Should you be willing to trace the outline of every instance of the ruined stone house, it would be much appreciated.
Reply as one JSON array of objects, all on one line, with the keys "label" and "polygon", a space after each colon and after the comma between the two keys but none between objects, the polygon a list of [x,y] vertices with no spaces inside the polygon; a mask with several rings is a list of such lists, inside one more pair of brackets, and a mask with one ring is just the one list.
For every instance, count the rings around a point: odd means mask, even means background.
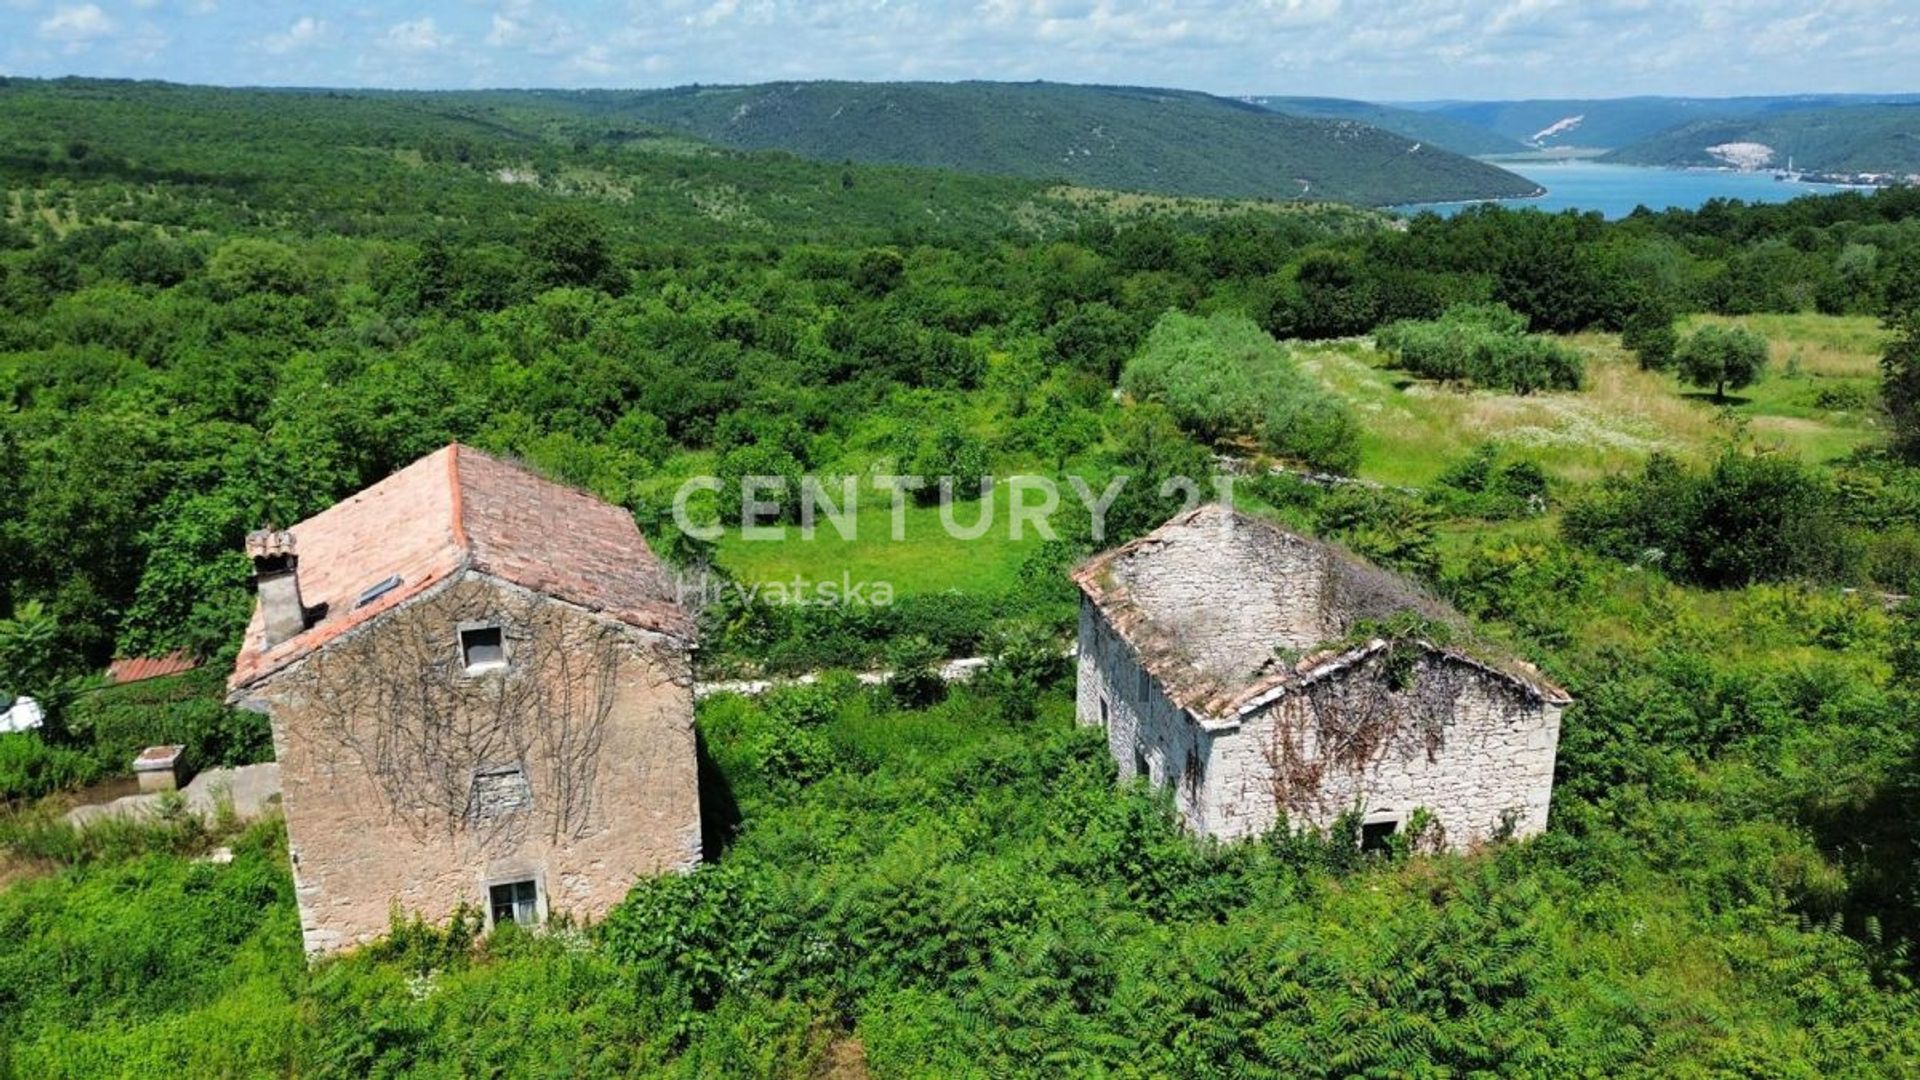
[{"label": "ruined stone house", "polygon": [[455,444],[430,455],[293,528],[248,536],[259,598],[230,682],[230,701],[270,714],[304,941],[309,955],[337,950],[384,934],[394,910],[440,921],[467,904],[492,924],[602,915],[643,875],[690,868],[702,854],[690,657],[694,630],[662,563],[653,555],[627,512],[511,464]]},{"label": "ruined stone house", "polygon": [[[1103,727],[1123,779],[1141,776],[1172,790],[1176,809],[1192,831],[1229,840],[1263,833],[1283,818],[1291,826],[1325,827],[1350,810],[1361,814],[1363,844],[1380,845],[1423,808],[1437,827],[1427,842],[1457,848],[1498,836],[1534,834],[1546,825],[1564,692],[1518,661],[1455,644],[1460,618],[1418,588],[1335,547],[1224,506],[1209,505],[1184,513],[1139,540],[1099,555],[1074,574],[1082,593],[1079,632],[1077,706],[1080,723]],[[1381,624],[1406,611],[1412,631],[1382,636]]]}]

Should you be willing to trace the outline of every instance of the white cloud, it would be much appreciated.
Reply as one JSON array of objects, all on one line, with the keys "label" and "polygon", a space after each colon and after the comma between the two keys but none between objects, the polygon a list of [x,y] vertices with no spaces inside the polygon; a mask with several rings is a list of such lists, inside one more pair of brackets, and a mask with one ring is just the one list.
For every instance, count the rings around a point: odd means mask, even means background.
[{"label": "white cloud", "polygon": [[[463,0],[399,7],[354,0],[236,4],[210,0],[0,0],[0,60],[20,73],[61,74],[71,70],[227,82],[317,81],[390,85],[642,86],[803,78],[1041,79],[1179,86],[1225,93],[1288,93],[1404,99],[1912,90],[1911,56],[1920,51],[1920,7],[1915,0],[1442,0],[566,0]],[[338,62],[309,67],[299,61],[330,49]]]},{"label": "white cloud", "polygon": [[259,41],[260,48],[269,54],[282,55],[304,49],[318,42],[325,35],[327,23],[312,16],[301,16],[286,31],[268,34]]},{"label": "white cloud", "polygon": [[391,25],[378,41],[384,47],[398,52],[415,53],[428,53],[437,51],[452,44],[452,38],[441,33],[432,17],[424,17]]},{"label": "white cloud", "polygon": [[82,47],[94,40],[114,33],[116,23],[96,4],[87,4],[60,7],[38,24],[38,34],[43,38]]},{"label": "white cloud", "polygon": [[538,10],[531,0],[511,0],[491,16],[489,31],[484,40],[488,46],[499,49],[522,49],[540,56],[558,56],[578,52],[590,47],[606,48],[604,41],[593,41],[578,33],[573,25],[563,17]]}]

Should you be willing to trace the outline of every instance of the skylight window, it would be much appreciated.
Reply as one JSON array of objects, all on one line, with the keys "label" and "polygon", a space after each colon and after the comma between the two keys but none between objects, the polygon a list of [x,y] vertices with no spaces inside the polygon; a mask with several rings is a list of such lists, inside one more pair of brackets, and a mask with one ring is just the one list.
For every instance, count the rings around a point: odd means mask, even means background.
[{"label": "skylight window", "polygon": [[398,575],[393,575],[365,589],[358,597],[355,603],[356,608],[365,606],[377,600],[402,584],[402,578]]}]

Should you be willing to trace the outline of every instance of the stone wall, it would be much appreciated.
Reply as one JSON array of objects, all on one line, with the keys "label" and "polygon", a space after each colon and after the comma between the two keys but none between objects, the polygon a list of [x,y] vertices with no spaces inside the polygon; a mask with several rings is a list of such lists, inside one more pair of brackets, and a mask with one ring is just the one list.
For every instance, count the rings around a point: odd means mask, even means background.
[{"label": "stone wall", "polygon": [[1274,528],[1241,523],[1225,507],[1207,507],[1182,529],[1164,531],[1156,541],[1116,560],[1109,571],[1126,590],[1128,602],[1151,622],[1155,639],[1167,642],[1196,670],[1225,682],[1245,678],[1272,659],[1276,647],[1307,648],[1340,634],[1327,609],[1328,552],[1317,545]]},{"label": "stone wall", "polygon": [[1139,775],[1138,763],[1143,757],[1151,783],[1174,788],[1176,808],[1196,829],[1206,816],[1206,776],[1210,737],[1164,694],[1159,685],[1144,671],[1129,644],[1115,632],[1097,607],[1083,597],[1080,618],[1076,712],[1080,724],[1101,727],[1104,702],[1107,740],[1124,782]]},{"label": "stone wall", "polygon": [[[1213,810],[1197,827],[1224,840],[1259,834],[1272,828],[1284,802],[1291,824],[1324,827],[1349,808],[1371,817],[1393,816],[1402,822],[1418,807],[1431,811],[1441,827],[1446,847],[1464,848],[1501,834],[1530,835],[1546,828],[1561,711],[1503,679],[1458,660],[1430,654],[1416,666],[1409,691],[1388,690],[1381,656],[1332,675],[1317,707],[1310,693],[1291,693],[1245,719],[1239,730],[1216,736],[1205,803]],[[1345,723],[1335,719],[1330,729],[1343,737],[1362,724],[1384,738],[1360,763],[1328,754],[1322,741],[1329,728],[1321,714],[1342,704],[1350,714]],[[1300,771],[1288,770],[1283,740],[1297,748],[1292,757],[1320,773],[1310,793],[1299,791]],[[1438,691],[1441,709],[1415,701],[1424,683],[1429,696]]]},{"label": "stone wall", "polygon": [[[685,646],[471,571],[372,622],[263,683],[254,695],[271,713],[304,940],[310,955],[352,946],[387,932],[392,908],[443,921],[463,903],[485,910],[489,884],[528,878],[538,881],[545,913],[597,919],[624,897],[639,876],[695,866],[702,853],[690,659]],[[506,668],[468,674],[459,658],[459,625],[499,620],[507,634]]]}]

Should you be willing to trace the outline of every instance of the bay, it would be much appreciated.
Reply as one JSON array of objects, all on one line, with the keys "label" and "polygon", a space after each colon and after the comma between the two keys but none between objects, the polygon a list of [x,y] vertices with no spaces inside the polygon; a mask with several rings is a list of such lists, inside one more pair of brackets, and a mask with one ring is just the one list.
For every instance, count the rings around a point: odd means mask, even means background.
[{"label": "bay", "polygon": [[[1492,161],[1546,188],[1548,194],[1534,198],[1486,200],[1513,207],[1531,207],[1550,212],[1565,210],[1599,211],[1610,220],[1626,216],[1641,204],[1658,211],[1672,207],[1695,209],[1714,198],[1735,198],[1751,203],[1783,202],[1803,195],[1831,193],[1851,189],[1838,185],[1776,180],[1771,172],[1737,172],[1729,170],[1681,169],[1613,164],[1582,160]],[[1447,217],[1473,202],[1407,205],[1393,208],[1407,215],[1428,209]]]}]

